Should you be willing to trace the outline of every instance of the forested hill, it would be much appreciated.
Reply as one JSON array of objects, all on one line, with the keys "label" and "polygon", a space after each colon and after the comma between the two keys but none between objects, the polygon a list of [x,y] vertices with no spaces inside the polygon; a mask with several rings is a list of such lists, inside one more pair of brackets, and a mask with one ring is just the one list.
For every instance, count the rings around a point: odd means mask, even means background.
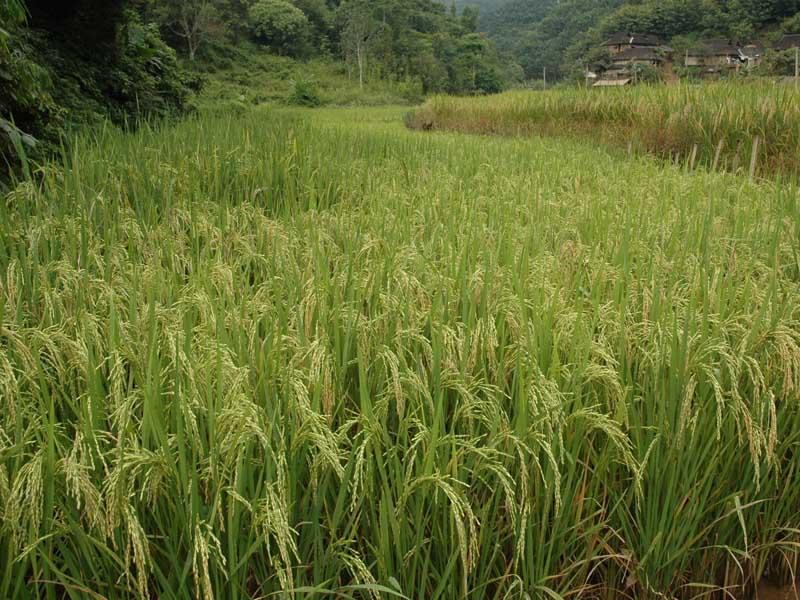
[{"label": "forested hill", "polygon": [[[478,12],[436,0],[58,0],[0,0],[0,171],[11,156],[40,151],[43,146],[57,147],[58,136],[69,124],[110,118],[119,123],[133,123],[139,118],[183,113],[190,106],[191,98],[209,75],[222,68],[239,69],[253,80],[252,64],[271,56],[299,64],[311,60],[326,64],[325,72],[358,85],[403,85],[418,96],[438,92],[465,94],[498,92],[522,78],[520,67],[497,53],[494,44],[478,31]],[[270,89],[263,89],[256,97],[270,96]],[[273,80],[290,78],[276,73]]]},{"label": "forested hill", "polygon": [[[540,77],[544,67],[554,79],[579,74],[584,63],[597,58],[598,46],[607,35],[617,31],[653,34],[665,40],[674,41],[675,47],[688,47],[702,38],[717,37],[744,40],[767,41],[777,33],[800,31],[800,0],[501,0],[493,7],[485,0],[480,19],[481,27],[496,43],[500,49],[510,52],[524,68],[527,76],[533,78]],[[479,0],[464,0],[468,3]]]},{"label": "forested hill", "polygon": [[471,7],[469,8],[476,8],[480,11],[481,15],[484,15],[495,10],[504,4],[508,0],[456,0],[456,7],[460,9]]},{"label": "forested hill", "polygon": [[[0,170],[23,155],[57,148],[59,137],[70,125],[109,119],[121,124],[137,122],[138,118],[182,114],[190,108],[193,96],[218,71],[240,69],[237,76],[242,85],[252,85],[256,56],[261,70],[270,69],[266,56],[300,65],[308,61],[321,62],[339,85],[394,85],[411,91],[403,98],[418,99],[427,93],[476,94],[499,92],[523,80],[539,78],[546,68],[549,80],[580,78],[586,65],[603,60],[601,43],[612,31],[655,34],[680,51],[705,37],[766,41],[782,32],[800,32],[800,0],[60,0],[0,0]],[[275,74],[273,80],[290,81],[299,69]],[[314,101],[313,89],[301,89],[296,97]],[[265,84],[252,100],[274,96]]]}]

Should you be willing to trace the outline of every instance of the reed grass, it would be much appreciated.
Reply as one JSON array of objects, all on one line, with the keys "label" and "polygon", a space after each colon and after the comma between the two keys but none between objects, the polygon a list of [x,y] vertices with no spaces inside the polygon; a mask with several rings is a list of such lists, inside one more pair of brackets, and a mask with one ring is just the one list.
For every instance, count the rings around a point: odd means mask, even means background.
[{"label": "reed grass", "polygon": [[577,88],[555,90],[544,93],[517,91],[481,98],[433,97],[411,119],[412,127],[486,134],[513,135],[569,135],[640,152],[647,152],[693,168],[699,166],[715,170],[797,178],[800,174],[800,94],[795,87],[776,84],[770,81],[709,83],[703,85],[649,86],[600,90]]},{"label": "reed grass", "polygon": [[399,110],[249,113],[233,118],[201,117],[164,130],[145,128],[127,136],[111,129],[77,139],[58,164],[41,168],[0,203],[0,597],[7,598],[577,598],[745,598],[761,578],[788,580],[795,574],[800,546],[800,205],[796,188],[721,174],[689,174],[649,159],[622,161],[614,153],[567,140],[503,140],[404,131]]}]

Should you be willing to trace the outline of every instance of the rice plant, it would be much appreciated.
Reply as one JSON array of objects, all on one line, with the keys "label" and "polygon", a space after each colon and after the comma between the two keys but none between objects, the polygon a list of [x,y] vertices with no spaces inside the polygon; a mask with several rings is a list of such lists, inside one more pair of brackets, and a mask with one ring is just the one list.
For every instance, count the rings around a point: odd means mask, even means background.
[{"label": "rice plant", "polygon": [[7,598],[561,598],[746,598],[762,578],[786,582],[795,575],[800,547],[800,206],[796,187],[717,173],[690,174],[648,158],[622,160],[615,153],[568,140],[492,139],[405,131],[398,110],[252,111],[236,117],[202,116],[167,129],[144,128],[130,135],[109,129],[73,141],[59,163],[39,167],[0,203],[0,597]]},{"label": "rice plant", "polygon": [[434,97],[412,117],[411,124],[418,128],[463,131],[472,133],[514,135],[569,135],[604,142],[627,151],[648,152],[689,167],[703,166],[712,170],[797,177],[800,173],[797,150],[800,146],[800,95],[795,87],[777,84],[771,81],[737,82],[730,83],[666,86],[641,86],[631,89],[610,89],[602,90],[570,88],[542,93],[518,91],[480,98]]}]

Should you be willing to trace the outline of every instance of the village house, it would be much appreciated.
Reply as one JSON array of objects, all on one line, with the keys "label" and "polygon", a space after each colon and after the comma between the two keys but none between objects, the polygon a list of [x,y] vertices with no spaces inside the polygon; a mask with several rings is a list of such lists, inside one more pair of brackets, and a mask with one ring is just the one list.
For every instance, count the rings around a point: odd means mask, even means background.
[{"label": "village house", "polygon": [[703,75],[719,74],[732,69],[739,69],[745,62],[738,43],[730,40],[718,39],[703,40],[699,49],[686,51],[685,68],[699,68]]},{"label": "village house", "polygon": [[780,51],[784,51],[793,49],[800,48],[800,34],[786,34],[774,45],[774,49]]},{"label": "village house", "polygon": [[637,79],[637,67],[645,66],[657,69],[663,69],[665,63],[671,54],[672,49],[663,45],[659,39],[653,36],[641,35],[616,34],[603,45],[609,50],[611,66],[604,70],[600,79],[595,83],[593,87],[606,87],[627,85]]},{"label": "village house", "polygon": [[614,69],[628,69],[635,65],[645,65],[658,68],[664,61],[663,56],[654,48],[632,48],[615,55],[611,59]]},{"label": "village house", "polygon": [[604,73],[604,79],[615,79],[630,78],[634,77],[635,69],[636,66],[645,66],[658,69],[662,66],[664,59],[655,48],[645,47],[640,48],[630,48],[611,57],[612,67]]},{"label": "village house", "polygon": [[[628,85],[637,81],[637,75],[642,73],[640,67],[652,68],[663,72],[667,78],[674,73],[672,69],[673,49],[666,46],[655,36],[623,33],[618,33],[611,36],[603,45],[608,51],[608,62],[593,65],[587,70],[586,79],[594,87],[614,87]],[[759,67],[768,49],[760,43],[743,43],[728,39],[708,39],[701,41],[695,49],[687,50],[683,62],[684,66],[702,77],[722,76],[728,73],[742,69],[750,70]],[[800,49],[800,34],[786,34],[772,47],[777,51]]]},{"label": "village house", "polygon": [[660,40],[654,36],[622,33],[615,33],[604,45],[612,56],[616,55],[631,49],[640,48],[656,48],[661,44]]}]

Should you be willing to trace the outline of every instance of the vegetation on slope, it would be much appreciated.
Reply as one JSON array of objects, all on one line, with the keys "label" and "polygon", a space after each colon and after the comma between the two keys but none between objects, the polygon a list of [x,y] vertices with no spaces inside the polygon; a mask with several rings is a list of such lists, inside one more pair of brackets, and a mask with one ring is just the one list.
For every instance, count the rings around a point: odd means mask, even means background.
[{"label": "vegetation on slope", "polygon": [[413,79],[404,81],[370,80],[363,85],[348,75],[346,67],[343,63],[326,59],[313,59],[301,61],[293,58],[260,52],[257,47],[242,45],[237,48],[226,50],[226,66],[210,68],[204,75],[205,83],[196,101],[200,107],[222,114],[240,113],[250,107],[264,104],[305,106],[309,107],[336,106],[415,105],[425,100],[421,85]]},{"label": "vegetation on slope", "polygon": [[[281,98],[300,103],[376,103],[389,100],[417,100],[426,93],[478,94],[500,91],[523,77],[519,66],[499,56],[492,42],[477,32],[477,13],[450,9],[435,0],[180,0],[69,0],[55,3],[42,0],[3,0],[0,10],[0,79],[4,85],[0,100],[0,166],[18,166],[21,155],[42,157],[58,147],[61,135],[73,124],[96,124],[110,118],[116,124],[134,125],[141,120],[184,114],[194,108],[191,98],[209,75],[218,83],[232,80],[239,87],[250,85],[235,97]],[[293,76],[295,86],[286,91],[278,80],[289,71],[300,72],[307,60],[314,77]],[[254,81],[243,81],[247,68],[253,68]],[[291,64],[282,58],[289,57],[302,62]],[[225,94],[216,88],[211,97]]]},{"label": "vegetation on slope", "polygon": [[758,37],[768,42],[776,31],[799,32],[800,1],[792,0],[597,0],[590,2],[583,0],[507,0],[482,17],[482,26],[502,49],[510,51],[524,68],[527,77],[540,78],[545,67],[552,79],[571,78],[582,73],[586,63],[603,58],[600,44],[611,34],[617,32],[652,34],[672,43],[677,48],[689,47],[700,38],[714,37],[748,41]]},{"label": "vegetation on slope", "polygon": [[485,99],[463,99],[439,96],[431,99],[410,118],[410,125],[415,128],[448,130],[482,134],[523,135],[535,134],[576,136],[604,142],[634,151],[646,151],[668,159],[708,167],[714,170],[754,172],[752,174],[800,176],[800,94],[795,87],[775,85],[771,82],[742,84],[719,83],[700,86],[641,86],[633,90],[610,90],[599,94],[596,90],[572,89],[552,91],[547,93],[511,92]]},{"label": "vegetation on slope", "polygon": [[796,247],[800,226],[797,190],[713,173],[688,176],[649,160],[623,162],[583,143],[425,136],[402,130],[397,112],[259,112],[224,118],[215,115],[126,136],[110,128],[67,149],[63,167],[46,166],[39,182],[21,182],[0,209],[0,597],[253,598],[337,593],[348,597],[477,598],[598,596],[691,597],[717,590],[740,597],[761,577],[784,578],[797,563],[800,523],[800,267]]},{"label": "vegetation on slope", "polygon": [[40,159],[57,149],[63,133],[74,125],[97,124],[108,119],[117,124],[133,123],[142,118],[158,118],[185,113],[191,93],[198,88],[198,81],[180,69],[176,52],[163,41],[156,25],[143,23],[136,12],[122,9],[122,3],[79,0],[55,3],[38,0],[30,0],[25,4],[12,0],[4,0],[0,12],[4,33],[0,33],[0,79],[2,86],[0,97],[0,189],[5,178],[4,167],[17,165],[21,155]]},{"label": "vegetation on slope", "polygon": [[[453,12],[436,0],[329,0],[224,0],[190,1],[184,4],[198,6],[196,10],[176,8],[163,0],[140,0],[145,4],[144,17],[160,24],[168,39],[198,62],[206,61],[214,42],[237,46],[245,39],[258,43],[265,52],[301,58],[332,58],[343,61],[356,81],[389,79],[394,80],[415,79],[427,91],[447,91],[451,93],[495,92],[506,85],[509,71],[500,60],[491,43],[476,32],[477,21],[473,14]],[[181,25],[187,10],[199,33],[184,34]],[[206,13],[201,12],[200,5],[208,7]]]}]

